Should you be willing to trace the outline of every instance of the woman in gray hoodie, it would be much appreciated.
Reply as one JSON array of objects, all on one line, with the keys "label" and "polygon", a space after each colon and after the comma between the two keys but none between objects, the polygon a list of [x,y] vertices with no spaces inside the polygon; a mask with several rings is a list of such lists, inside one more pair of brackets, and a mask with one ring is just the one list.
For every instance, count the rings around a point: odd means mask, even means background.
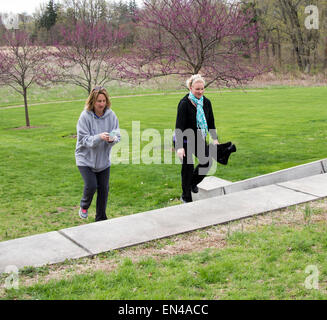
[{"label": "woman in gray hoodie", "polygon": [[76,163],[84,181],[84,190],[80,205],[79,216],[83,219],[88,218],[88,211],[95,193],[97,190],[96,213],[95,221],[107,220],[106,211],[109,188],[110,166],[110,155],[113,145],[120,141],[120,135],[118,118],[112,110],[109,96],[105,88],[99,86],[93,89],[86,102],[85,110],[81,113],[77,125],[77,140],[75,153]]}]

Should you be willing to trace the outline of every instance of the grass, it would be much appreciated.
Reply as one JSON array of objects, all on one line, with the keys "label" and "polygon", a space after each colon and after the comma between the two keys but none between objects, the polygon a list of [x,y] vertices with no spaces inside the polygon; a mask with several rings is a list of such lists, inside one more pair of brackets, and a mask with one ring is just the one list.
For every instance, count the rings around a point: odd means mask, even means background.
[{"label": "grass", "polygon": [[[55,103],[30,107],[31,125],[37,128],[20,130],[14,129],[24,125],[24,108],[0,109],[0,198],[0,241],[56,230],[94,221],[95,209],[95,200],[90,209],[90,217],[87,222],[79,220],[77,213],[83,185],[80,175],[75,165],[74,152],[76,140],[72,137],[76,132],[76,122],[83,108],[83,102],[74,101],[63,103]],[[238,152],[232,155],[231,161],[227,167],[219,166],[215,175],[227,180],[236,181],[320,159],[326,158],[327,142],[326,132],[327,126],[327,117],[326,102],[327,86],[317,88],[284,88],[259,90],[245,93],[241,91],[221,92],[208,91],[207,95],[212,101],[220,142],[232,141],[238,146]],[[111,218],[178,204],[181,191],[180,182],[180,165],[173,160],[173,164],[145,164],[131,164],[132,121],[140,121],[141,132],[149,128],[156,129],[163,138],[164,129],[174,129],[177,104],[182,95],[165,95],[113,99],[113,108],[119,119],[121,128],[127,131],[130,137],[129,146],[129,154],[130,164],[114,164],[111,171],[108,216]],[[174,158],[169,147],[161,140],[157,148]],[[151,142],[151,137],[149,141],[141,141],[141,150]],[[43,96],[35,96],[42,102]]]},{"label": "grass", "polygon": [[[101,254],[94,259],[81,259],[39,268],[29,267],[19,272],[19,289],[2,290],[1,299],[198,299],[327,299],[327,245],[326,208],[306,203],[299,209],[291,208],[283,214],[289,220],[278,222],[283,213],[251,218],[253,229],[247,229],[244,219],[236,230],[229,224],[152,242],[133,248]],[[83,102],[53,103],[30,107],[31,123],[35,129],[16,129],[24,125],[24,112],[23,108],[1,109],[5,106],[21,104],[20,97],[1,88],[0,92],[0,241],[60,229],[94,221],[95,203],[91,207],[91,218],[86,222],[79,220],[77,213],[83,185],[74,158],[76,122],[83,107]],[[215,175],[228,180],[236,181],[320,159],[326,158],[327,136],[326,87],[312,88],[300,88],[279,87],[246,92],[236,90],[218,93],[210,89],[206,95],[212,101],[219,135],[222,142],[231,140],[239,147],[227,167],[219,166]],[[180,193],[180,165],[163,163],[149,165],[141,164],[113,164],[111,172],[108,217],[116,217],[177,204]],[[113,98],[113,108],[120,121],[120,127],[128,132],[131,137],[132,121],[140,121],[141,132],[149,128],[156,129],[163,136],[164,129],[174,129],[177,104],[182,95]],[[39,102],[84,99],[84,93],[69,86],[63,89],[56,87],[47,92],[34,90],[31,102]],[[318,289],[305,288],[308,266],[314,266],[319,270]],[[225,228],[225,238],[212,238],[213,247],[207,248],[206,241],[215,228]],[[186,237],[191,250],[185,252],[185,243],[179,244],[183,250],[170,256],[164,253]],[[161,92],[149,88],[131,91],[126,88],[113,88],[112,94]],[[171,152],[162,140],[156,147],[162,152]],[[108,267],[103,270],[94,268],[96,262]],[[271,219],[271,223],[260,225],[260,219]],[[131,138],[127,158],[132,159]],[[8,275],[0,275],[0,288]],[[141,141],[142,150],[150,141]],[[76,272],[77,266],[84,267],[84,271]],[[150,250],[148,255],[141,256],[142,251]],[[300,224],[295,223],[296,218],[302,220]],[[154,253],[162,251],[160,258]],[[59,274],[53,278],[52,270]],[[58,270],[67,270],[62,275]]]},{"label": "grass", "polygon": [[[86,91],[79,87],[72,85],[66,84],[64,85],[59,85],[48,88],[43,88],[36,86],[32,86],[28,91],[28,104],[42,103],[71,100],[86,100]],[[165,92],[166,86],[161,86],[156,89],[156,86],[148,86],[138,87],[120,83],[112,83],[105,87],[111,95],[130,95],[144,93]],[[6,87],[0,87],[0,96],[2,97],[0,101],[0,108],[8,106],[21,105],[23,104],[22,96],[13,89]],[[170,87],[169,91],[173,91]]]},{"label": "grass", "polygon": [[[295,212],[286,212],[285,216],[290,215],[297,218],[287,223],[270,223],[254,227],[253,222],[250,230],[242,231],[236,230],[225,237],[226,243],[223,248],[208,248],[189,253],[158,257],[154,254],[147,256],[139,256],[137,260],[122,256],[117,251],[100,255],[103,265],[112,263],[117,266],[109,271],[100,270],[94,271],[91,260],[78,262],[84,265],[90,263],[90,269],[77,275],[69,270],[75,262],[67,263],[67,273],[57,279],[46,280],[50,267],[34,268],[25,268],[18,277],[41,279],[36,283],[28,285],[21,283],[18,289],[4,290],[3,299],[46,299],[72,300],[79,299],[136,300],[141,299],[150,300],[165,299],[192,300],[281,300],[288,299],[325,300],[327,296],[327,248],[326,203],[323,210],[311,209],[313,220],[310,224],[305,219],[308,205],[302,207]],[[319,271],[317,276],[318,288],[313,288],[307,278],[313,276],[306,271],[312,266]],[[168,238],[150,243],[153,247],[169,249],[173,241]],[[206,234],[213,233],[214,229],[210,228],[196,233]],[[4,280],[5,275],[1,275],[0,281]],[[303,221],[295,224],[294,220]],[[125,250],[134,251],[133,247]],[[55,268],[63,269],[63,265]],[[192,236],[185,234],[184,238]]]}]

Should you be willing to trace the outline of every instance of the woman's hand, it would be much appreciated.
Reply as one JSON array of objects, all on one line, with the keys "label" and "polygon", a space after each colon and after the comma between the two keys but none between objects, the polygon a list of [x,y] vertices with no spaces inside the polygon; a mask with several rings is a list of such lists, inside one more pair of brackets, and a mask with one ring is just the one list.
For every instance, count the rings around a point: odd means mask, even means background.
[{"label": "woman's hand", "polygon": [[219,145],[220,144],[218,140],[217,139],[213,141],[214,146],[215,145]]},{"label": "woman's hand", "polygon": [[110,137],[108,132],[104,132],[100,134],[101,139],[108,142],[114,142],[115,140],[114,138]]},{"label": "woman's hand", "polygon": [[177,150],[177,154],[181,161],[183,161],[183,159],[185,156],[185,149],[183,148],[181,148]]}]

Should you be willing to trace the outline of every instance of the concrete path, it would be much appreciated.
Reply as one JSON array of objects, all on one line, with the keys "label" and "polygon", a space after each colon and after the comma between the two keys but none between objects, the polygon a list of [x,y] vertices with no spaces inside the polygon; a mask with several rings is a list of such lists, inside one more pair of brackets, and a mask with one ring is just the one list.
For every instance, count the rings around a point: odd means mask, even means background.
[{"label": "concrete path", "polygon": [[232,221],[259,214],[318,199],[327,196],[327,174],[323,173],[299,179],[245,190],[175,206],[88,224],[47,233],[6,241],[0,243],[0,272],[5,272],[6,268],[13,265],[20,269],[26,266],[40,266],[97,254],[103,252],[135,245],[149,241]]}]

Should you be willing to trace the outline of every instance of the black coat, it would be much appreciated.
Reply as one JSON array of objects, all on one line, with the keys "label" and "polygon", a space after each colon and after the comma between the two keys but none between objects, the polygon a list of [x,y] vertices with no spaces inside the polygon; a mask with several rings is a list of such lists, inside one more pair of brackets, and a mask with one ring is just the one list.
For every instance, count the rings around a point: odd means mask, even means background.
[{"label": "black coat", "polygon": [[[181,99],[178,105],[176,124],[175,128],[179,129],[183,132],[188,129],[190,129],[194,132],[195,138],[197,133],[198,128],[197,127],[196,116],[197,112],[196,107],[192,103],[188,97],[190,95],[188,94],[182,99]],[[218,138],[216,131],[214,117],[210,100],[204,96],[203,107],[204,112],[208,127],[209,132],[214,140]],[[178,138],[179,130],[176,130],[176,142],[175,149],[183,148],[182,142],[184,140]]]}]

